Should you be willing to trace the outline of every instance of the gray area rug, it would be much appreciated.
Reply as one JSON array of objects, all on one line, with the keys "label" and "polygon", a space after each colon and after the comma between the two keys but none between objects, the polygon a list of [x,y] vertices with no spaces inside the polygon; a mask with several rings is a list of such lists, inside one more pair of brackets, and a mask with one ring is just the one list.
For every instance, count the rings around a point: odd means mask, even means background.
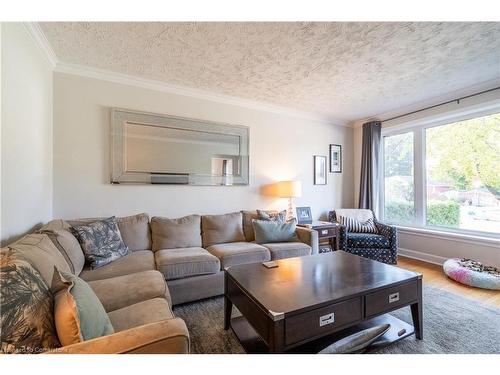
[{"label": "gray area rug", "polygon": [[[443,354],[456,353],[484,354],[491,353],[500,353],[500,309],[490,306],[435,288],[424,286],[424,340],[420,341],[411,336],[396,343],[382,349],[377,352],[386,354],[393,353],[405,354],[420,353],[439,353]],[[223,297],[218,297],[174,307],[175,315],[184,319],[190,332],[192,353],[245,353],[233,332],[223,330]],[[412,324],[410,309],[407,307],[392,313],[395,317]]]}]

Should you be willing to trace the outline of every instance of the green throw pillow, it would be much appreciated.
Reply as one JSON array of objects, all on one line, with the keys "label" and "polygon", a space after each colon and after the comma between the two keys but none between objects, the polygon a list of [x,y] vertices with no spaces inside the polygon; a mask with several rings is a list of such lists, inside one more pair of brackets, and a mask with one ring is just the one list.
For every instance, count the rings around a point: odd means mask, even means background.
[{"label": "green throw pillow", "polygon": [[86,282],[77,276],[72,274],[59,271],[55,271],[55,282],[60,284],[61,290],[56,296],[55,301],[55,323],[60,343],[65,346],[114,333],[111,322],[102,304],[94,292]]},{"label": "green throw pillow", "polygon": [[262,244],[265,243],[290,242],[295,242],[299,240],[296,234],[296,222],[295,220],[288,222],[283,223],[283,222],[270,221],[258,220],[253,220],[252,222],[255,234],[256,243]]}]

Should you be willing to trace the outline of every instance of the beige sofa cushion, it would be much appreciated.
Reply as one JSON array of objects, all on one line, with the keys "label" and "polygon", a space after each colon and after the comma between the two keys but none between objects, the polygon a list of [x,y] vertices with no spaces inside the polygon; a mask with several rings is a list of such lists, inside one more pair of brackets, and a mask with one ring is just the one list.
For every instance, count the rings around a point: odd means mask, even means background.
[{"label": "beige sofa cushion", "polygon": [[245,238],[247,242],[251,242],[255,240],[254,229],[253,230],[252,220],[258,220],[259,216],[255,210],[253,211],[242,211],[243,219],[243,227]]},{"label": "beige sofa cushion", "polygon": [[207,247],[212,245],[233,242],[240,242],[245,241],[245,236],[243,231],[242,214],[241,212],[232,213],[221,215],[204,215],[201,220],[202,226],[202,231],[203,247]]},{"label": "beige sofa cushion", "polygon": [[131,251],[143,250],[151,250],[151,234],[149,220],[149,215],[145,213],[141,213],[133,216],[121,217],[116,219],[123,241]]},{"label": "beige sofa cushion", "polygon": [[81,278],[87,281],[100,280],[114,277],[121,276],[143,271],[151,270],[155,269],[154,255],[152,251],[148,250],[140,250],[131,253],[128,255],[110,263],[97,269],[92,270],[86,266],[80,275]]},{"label": "beige sofa cushion", "polygon": [[171,219],[160,217],[153,217],[151,221],[151,227],[153,243],[152,248],[155,251],[165,249],[197,247],[201,247],[201,234],[200,215],[190,215],[176,219]]},{"label": "beige sofa cushion", "polygon": [[[131,251],[144,250],[151,250],[151,233],[149,223],[149,216],[146,212],[140,214],[123,217],[116,217],[117,224],[124,243]],[[96,221],[106,219],[104,218],[83,218],[79,219],[71,220],[66,221],[69,226],[89,224]]]},{"label": "beige sofa cushion", "polygon": [[208,251],[219,259],[221,263],[221,269],[235,265],[250,263],[264,262],[270,260],[270,254],[268,249],[258,244],[247,242],[235,242],[233,243],[218,244],[207,247]]},{"label": "beige sofa cushion", "polygon": [[64,257],[51,240],[46,234],[28,234],[12,244],[7,246],[15,252],[18,252],[36,268],[43,278],[47,285],[51,286],[53,285],[54,267],[64,272],[71,273],[70,267]]},{"label": "beige sofa cushion", "polygon": [[166,298],[170,303],[170,297],[164,277],[160,272],[153,270],[149,270],[122,276],[115,277],[101,280],[90,281],[88,284],[93,290],[103,305],[105,310],[109,312],[140,302],[155,298]]},{"label": "beige sofa cushion", "polygon": [[170,319],[174,317],[170,309],[168,302],[163,298],[156,298],[141,302],[113,311],[108,313],[108,315],[115,331],[118,332],[143,325],[160,321],[166,319]]},{"label": "beige sofa cushion", "polygon": [[217,273],[220,268],[220,263],[218,258],[211,254],[207,250],[197,247],[190,248],[185,248],[164,250],[160,250],[155,253],[155,259],[157,268],[164,276],[166,280],[171,280],[200,275]]},{"label": "beige sofa cushion", "polygon": [[265,247],[270,251],[272,261],[273,260],[310,255],[311,255],[312,251],[311,246],[301,242],[284,242],[280,243],[261,244]]},{"label": "beige sofa cushion", "polygon": [[[83,269],[85,262],[85,257],[79,242],[71,232],[63,227],[57,229],[50,223],[41,228],[40,232],[48,235],[54,244],[64,257],[70,268],[73,274],[79,275]],[[68,224],[67,228],[69,228]]]},{"label": "beige sofa cushion", "polygon": [[61,229],[65,229],[68,230],[71,226],[69,223],[61,219],[57,219],[49,222],[41,227],[38,232],[41,233],[47,231],[49,232]]}]

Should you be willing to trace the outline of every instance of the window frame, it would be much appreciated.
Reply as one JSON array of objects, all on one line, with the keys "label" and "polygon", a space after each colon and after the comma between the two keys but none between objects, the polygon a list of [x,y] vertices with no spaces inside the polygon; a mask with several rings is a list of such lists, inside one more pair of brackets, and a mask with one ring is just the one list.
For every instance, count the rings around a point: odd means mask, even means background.
[{"label": "window frame", "polygon": [[[500,233],[489,232],[429,225],[426,225],[427,193],[426,137],[425,133],[427,129],[445,125],[457,122],[490,115],[500,112],[500,99],[489,105],[485,105],[451,113],[449,112],[437,116],[425,117],[416,120],[404,122],[398,125],[382,127],[381,133],[380,162],[382,179],[380,177],[379,186],[380,195],[379,197],[380,217],[383,222],[392,225],[410,230],[412,229],[461,235],[473,237],[481,237],[489,239],[500,239]],[[406,133],[413,132],[413,151],[414,173],[413,172],[415,218],[411,224],[386,221],[384,216],[385,212],[385,138]]]}]

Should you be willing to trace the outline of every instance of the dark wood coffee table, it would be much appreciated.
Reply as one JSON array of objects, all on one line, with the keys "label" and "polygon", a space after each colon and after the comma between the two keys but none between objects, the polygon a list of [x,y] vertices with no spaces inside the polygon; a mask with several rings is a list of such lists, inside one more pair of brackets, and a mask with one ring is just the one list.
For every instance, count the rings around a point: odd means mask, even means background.
[{"label": "dark wood coffee table", "polygon": [[[277,261],[280,267],[269,269],[258,263],[230,267],[225,270],[225,306],[224,329],[232,328],[247,352],[253,353],[266,352],[316,352],[337,340],[365,328],[384,323],[391,323],[391,329],[367,349],[374,350],[414,334],[418,340],[423,337],[422,314],[422,275],[341,251],[287,259]],[[388,312],[410,305],[413,321],[413,326],[391,316]],[[233,305],[241,312],[242,316],[230,319]]]}]

